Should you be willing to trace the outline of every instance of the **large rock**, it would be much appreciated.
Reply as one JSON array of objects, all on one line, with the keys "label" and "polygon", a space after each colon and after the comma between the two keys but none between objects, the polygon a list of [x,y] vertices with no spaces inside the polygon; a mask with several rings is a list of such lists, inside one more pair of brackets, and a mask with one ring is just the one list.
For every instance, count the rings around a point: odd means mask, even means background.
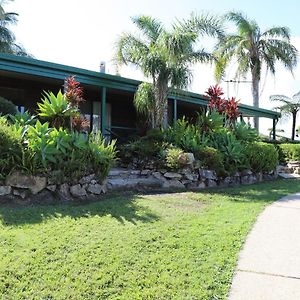
[{"label": "large rock", "polygon": [[49,191],[54,192],[55,192],[57,185],[48,185],[47,188]]},{"label": "large rock", "polygon": [[70,187],[70,192],[72,196],[77,197],[83,197],[87,195],[87,193],[85,189],[79,184],[77,184],[75,185]]},{"label": "large rock", "polygon": [[36,176],[24,175],[18,172],[17,172],[10,174],[6,179],[6,185],[24,189],[28,189],[33,193],[31,194],[36,194],[42,190],[46,187],[47,181],[45,177]]},{"label": "large rock", "polygon": [[144,176],[148,176],[150,174],[151,170],[147,169],[143,170],[139,173]]},{"label": "large rock", "polygon": [[181,179],[182,177],[182,175],[178,173],[172,172],[168,172],[164,174],[164,178],[165,177],[169,179]]},{"label": "large rock", "polygon": [[242,176],[241,179],[241,183],[245,185],[248,185],[256,183],[258,181],[256,176],[254,175],[250,175],[246,176]]},{"label": "large rock", "polygon": [[118,177],[116,178],[122,177],[126,177],[131,174],[130,173],[131,171],[126,169],[116,168],[109,170],[108,178],[109,177]]},{"label": "large rock", "polygon": [[152,176],[157,179],[163,181],[167,180],[166,179],[160,172],[153,172],[152,175]]},{"label": "large rock", "polygon": [[159,188],[163,185],[162,184],[161,180],[151,177],[147,177],[149,178],[127,179],[108,179],[107,184],[108,189],[111,190],[122,190],[146,188]]},{"label": "large rock", "polygon": [[215,180],[217,179],[217,176],[215,171],[211,170],[199,169],[199,174],[202,179]]},{"label": "large rock", "polygon": [[29,195],[29,191],[25,189],[14,189],[13,191],[13,195],[21,197],[23,199],[27,198]]},{"label": "large rock", "polygon": [[108,178],[107,182],[108,186],[108,189],[113,190],[123,189],[126,188],[126,181],[124,179],[118,178],[114,179]]},{"label": "large rock", "polygon": [[168,188],[183,189],[185,188],[185,185],[183,183],[178,180],[174,179],[170,180],[168,182]]},{"label": "large rock", "polygon": [[12,189],[11,186],[0,186],[0,196],[5,196],[10,194]]},{"label": "large rock", "polygon": [[95,177],[95,174],[91,174],[86,176],[85,176],[80,179],[79,182],[81,184],[87,184],[91,183],[92,179],[93,181]]},{"label": "large rock", "polygon": [[87,191],[93,194],[100,195],[102,193],[106,193],[106,185],[94,184],[89,184],[87,188]]},{"label": "large rock", "polygon": [[63,201],[68,201],[72,200],[72,198],[70,194],[70,188],[68,184],[66,183],[59,185],[58,193],[60,197]]},{"label": "large rock", "polygon": [[207,184],[206,182],[207,187],[216,187],[217,186],[217,182],[216,181],[211,179],[207,179]]}]

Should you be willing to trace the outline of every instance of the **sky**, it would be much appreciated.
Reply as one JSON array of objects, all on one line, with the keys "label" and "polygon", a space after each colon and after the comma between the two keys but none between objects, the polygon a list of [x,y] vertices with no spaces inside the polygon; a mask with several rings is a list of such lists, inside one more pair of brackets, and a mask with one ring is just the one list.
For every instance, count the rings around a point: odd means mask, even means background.
[{"label": "sky", "polygon": [[[87,0],[83,1],[75,0],[16,0],[5,3],[4,7],[7,12],[11,11],[19,14],[19,22],[12,29],[17,39],[35,58],[57,63],[98,71],[101,60],[105,61],[107,66],[107,72],[115,74],[115,68],[112,62],[116,40],[123,31],[135,32],[135,28],[131,21],[130,17],[143,14],[152,16],[160,20],[168,27],[176,19],[182,20],[189,17],[192,12],[200,14],[212,14],[221,15],[231,10],[244,12],[250,19],[254,19],[259,25],[263,31],[273,26],[286,26],[290,28],[292,37],[292,42],[300,52],[299,5],[296,0],[276,1],[265,0],[261,1],[254,0],[250,1],[216,0],[203,1],[189,0],[153,0],[149,1],[141,0]],[[260,104],[262,108],[272,109],[277,104],[269,102],[269,95],[282,94],[290,97],[300,90],[300,63],[293,75],[278,65],[275,76],[263,74],[261,84],[264,88],[261,93]],[[188,89],[198,93],[204,93],[209,86],[215,84],[212,65],[194,65],[193,70],[193,82]],[[223,82],[221,85],[228,96],[236,96],[243,103],[252,105],[251,84],[247,83],[236,84]],[[137,79],[145,79],[136,67],[125,67],[120,70],[121,76]],[[260,131],[266,133],[272,124],[272,120],[262,119],[260,126]],[[277,127],[285,129],[285,135],[290,136],[290,120],[285,119]],[[200,41],[199,47],[209,47],[213,41],[205,38]],[[234,67],[228,70],[225,80],[231,80],[234,76]]]}]

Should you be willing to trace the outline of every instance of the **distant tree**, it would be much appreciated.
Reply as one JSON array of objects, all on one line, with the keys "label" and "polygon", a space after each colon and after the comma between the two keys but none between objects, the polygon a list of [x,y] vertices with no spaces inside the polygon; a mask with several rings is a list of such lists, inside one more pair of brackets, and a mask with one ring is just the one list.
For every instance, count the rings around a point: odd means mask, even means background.
[{"label": "distant tree", "polygon": [[281,113],[284,117],[284,115],[288,116],[292,115],[292,134],[291,139],[294,140],[295,138],[295,132],[297,115],[300,110],[300,92],[298,92],[290,98],[286,96],[282,95],[274,95],[270,96],[270,100],[273,101],[277,101],[281,103],[283,105],[274,108],[280,110]]},{"label": "distant tree", "polygon": [[[217,79],[221,79],[224,75],[225,69],[232,60],[236,58],[237,64],[237,68],[236,77],[245,77],[250,72],[252,80],[252,84],[253,106],[259,107],[259,85],[261,77],[262,66],[264,65],[272,74],[275,74],[275,66],[276,62],[280,62],[291,72],[297,63],[297,50],[290,42],[290,33],[288,27],[273,27],[263,32],[255,21],[249,20],[246,16],[239,12],[229,12],[223,18],[234,23],[237,29],[237,33],[228,35],[220,41],[216,51],[218,62],[216,66],[216,75]],[[257,130],[259,126],[258,118],[254,118],[254,126]]]},{"label": "distant tree", "polygon": [[9,28],[9,26],[17,23],[17,18],[18,14],[11,12],[6,12],[3,7],[3,5],[4,1],[0,1],[0,52],[4,53],[8,53],[23,56],[27,56],[29,55],[24,48],[20,45],[16,43],[16,39],[14,34],[13,33]]},{"label": "distant tree", "polygon": [[[132,64],[138,66],[146,77],[152,80],[152,86],[144,85],[140,86],[135,97],[135,103],[138,110],[142,112],[150,111],[151,114],[150,119],[153,128],[164,127],[168,126],[168,120],[167,101],[170,88],[182,89],[187,87],[191,80],[191,64],[198,62],[207,62],[212,61],[213,57],[211,53],[207,52],[203,49],[199,50],[194,49],[200,36],[214,36],[216,37],[222,33],[220,22],[215,18],[206,16],[200,17],[193,16],[192,18],[186,21],[173,23],[170,31],[166,30],[160,21],[148,16],[139,16],[131,19],[139,30],[141,35],[135,35],[128,33],[123,33],[117,42],[117,49],[116,58],[118,65],[125,64]],[[149,104],[146,98],[149,94]]]}]

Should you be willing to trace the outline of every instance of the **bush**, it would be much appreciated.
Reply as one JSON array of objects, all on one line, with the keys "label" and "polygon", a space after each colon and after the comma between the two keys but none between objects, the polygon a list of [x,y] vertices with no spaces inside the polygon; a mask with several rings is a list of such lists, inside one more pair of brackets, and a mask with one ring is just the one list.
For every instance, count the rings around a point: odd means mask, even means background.
[{"label": "bush", "polygon": [[0,178],[5,178],[11,171],[20,167],[22,163],[22,158],[23,154],[21,136],[18,132],[13,126],[9,125],[4,117],[0,117]]},{"label": "bush", "polygon": [[96,173],[97,176],[102,179],[106,177],[115,157],[115,142],[106,144],[104,139],[98,134],[91,134],[90,137],[82,133],[73,132],[63,129],[50,128],[48,123],[41,124],[38,120],[35,126],[28,126],[25,136],[25,143],[27,146],[27,156],[31,159],[27,159],[25,167],[33,173],[55,171],[60,170],[62,178],[70,178],[75,179],[92,172]]},{"label": "bush", "polygon": [[250,144],[246,145],[244,150],[245,152],[244,161],[245,165],[249,168],[254,172],[269,172],[275,169],[278,163],[278,152],[275,147],[274,145],[261,142],[255,142]]},{"label": "bush", "polygon": [[17,109],[15,105],[10,101],[0,96],[0,115],[9,115],[9,114],[13,115],[17,113]]},{"label": "bush", "polygon": [[232,130],[237,139],[244,143],[252,142],[257,141],[259,140],[259,136],[257,130],[248,126],[245,122],[234,123]]},{"label": "bush", "polygon": [[223,155],[217,149],[207,146],[201,148],[196,152],[194,154],[196,159],[200,161],[202,166],[209,169],[214,170],[219,174],[225,173],[224,172]]},{"label": "bush", "polygon": [[116,150],[115,146],[116,142],[114,139],[111,143],[106,143],[105,140],[100,133],[95,134],[91,133],[89,139],[88,143],[89,149],[89,164],[91,168],[98,177],[102,180],[107,177],[110,170],[114,162],[116,155]]},{"label": "bush", "polygon": [[164,138],[163,134],[160,130],[154,129],[156,130],[151,130],[147,132],[147,135],[143,137],[120,146],[119,156],[124,163],[128,164],[134,162],[136,163],[138,167],[142,168],[146,166],[150,161],[155,160],[158,166],[162,163],[161,158],[163,151],[167,148],[167,143],[164,142]]},{"label": "bush", "polygon": [[166,165],[169,169],[173,170],[177,170],[186,165],[187,161],[185,159],[183,150],[179,148],[170,148],[166,150],[166,155],[165,159],[166,161]]},{"label": "bush", "polygon": [[178,120],[174,127],[170,127],[164,131],[165,141],[173,145],[182,149],[187,152],[193,152],[199,148],[199,147],[208,143],[208,139],[201,132],[197,126],[188,123],[188,121],[183,118],[183,119]]},{"label": "bush", "polygon": [[242,145],[240,141],[236,139],[235,135],[229,130],[224,128],[224,129],[214,133],[211,135],[210,146],[218,150],[223,156],[223,161],[224,167],[226,171],[230,175],[232,175],[238,171],[242,166],[242,161],[244,154]]},{"label": "bush", "polygon": [[300,161],[300,144],[281,144],[279,145],[278,146],[279,158],[280,162],[299,161]]}]

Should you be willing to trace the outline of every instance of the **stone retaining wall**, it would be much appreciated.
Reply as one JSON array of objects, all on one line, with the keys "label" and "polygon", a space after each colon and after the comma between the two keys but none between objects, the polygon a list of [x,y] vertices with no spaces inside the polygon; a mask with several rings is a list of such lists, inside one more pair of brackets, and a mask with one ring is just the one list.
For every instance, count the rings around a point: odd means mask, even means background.
[{"label": "stone retaining wall", "polygon": [[121,169],[111,169],[107,182],[107,186],[108,190],[122,190],[135,189],[139,190],[152,189],[164,189],[166,190],[175,188],[180,189],[195,190],[219,186],[223,187],[228,186],[234,186],[242,184],[246,185],[267,180],[273,180],[277,178],[277,172],[275,171],[265,174],[260,173],[256,174],[253,173],[249,170],[237,173],[233,176],[223,178],[217,177],[216,172],[211,170],[200,169],[192,170],[188,168],[176,172],[172,172],[165,170],[152,170],[148,169],[140,171],[141,170],[135,170]]},{"label": "stone retaining wall", "polygon": [[234,186],[242,184],[251,184],[265,180],[272,180],[278,177],[276,171],[265,174],[255,174],[248,170],[238,173],[233,176],[222,178],[218,178],[215,172],[211,170],[187,168],[176,172],[172,172],[165,170],[152,170],[148,169],[142,170],[117,168],[110,171],[107,180],[100,182],[94,174],[89,175],[82,178],[77,182],[70,183],[56,184],[50,179],[40,176],[29,176],[18,173],[13,173],[6,178],[5,182],[0,182],[0,199],[2,202],[15,200],[24,202],[28,201],[37,202],[71,201],[74,199],[85,199],[94,198],[109,191],[132,190],[144,191],[145,190],[163,190],[167,191],[176,189],[187,190],[200,190],[206,188],[219,186],[221,187],[230,186]]}]

